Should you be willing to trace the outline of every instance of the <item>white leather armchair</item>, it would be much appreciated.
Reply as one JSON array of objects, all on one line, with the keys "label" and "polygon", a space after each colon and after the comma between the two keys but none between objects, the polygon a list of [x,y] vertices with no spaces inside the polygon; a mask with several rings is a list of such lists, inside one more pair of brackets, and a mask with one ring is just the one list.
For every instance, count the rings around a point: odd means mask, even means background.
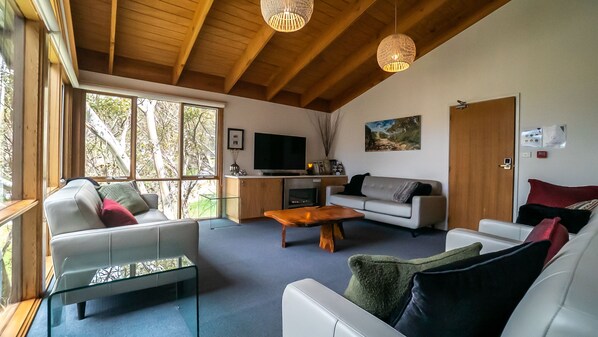
[{"label": "white leather armchair", "polygon": [[[196,264],[198,260],[198,252],[199,230],[197,221],[192,219],[168,220],[157,208],[157,195],[142,195],[152,209],[136,216],[140,224],[118,227],[105,227],[98,215],[102,207],[102,201],[92,184],[85,180],[74,180],[48,198],[44,203],[44,207],[48,224],[52,235],[50,245],[56,278],[69,271],[78,270],[91,270],[108,266],[180,256],[185,255]],[[128,283],[126,288],[120,289],[116,287],[103,288],[99,287],[80,292],[64,298],[65,304],[79,303],[80,317],[84,315],[85,301],[95,298],[149,287],[141,282],[137,285]],[[81,280],[82,284],[91,280]]]}]

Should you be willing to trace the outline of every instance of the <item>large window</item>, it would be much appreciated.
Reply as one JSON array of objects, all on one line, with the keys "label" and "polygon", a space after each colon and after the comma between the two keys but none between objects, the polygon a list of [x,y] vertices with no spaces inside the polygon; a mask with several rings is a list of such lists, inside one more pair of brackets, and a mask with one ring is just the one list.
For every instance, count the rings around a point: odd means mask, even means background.
[{"label": "large window", "polygon": [[159,207],[170,218],[188,217],[197,218],[210,216],[209,203],[201,199],[200,194],[213,194],[218,192],[219,180],[217,169],[218,109],[140,97],[124,97],[94,93],[86,93],[86,119],[85,174],[106,181],[117,180],[125,178],[136,180],[141,193],[155,193],[159,195]]}]

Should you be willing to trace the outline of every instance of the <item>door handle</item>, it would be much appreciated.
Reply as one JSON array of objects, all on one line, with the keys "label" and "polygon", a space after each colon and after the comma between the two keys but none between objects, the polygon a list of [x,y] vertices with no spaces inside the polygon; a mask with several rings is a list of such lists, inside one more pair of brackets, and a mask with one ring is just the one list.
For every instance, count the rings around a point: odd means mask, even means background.
[{"label": "door handle", "polygon": [[505,170],[511,170],[512,168],[512,158],[508,157],[503,159],[503,164],[500,164],[499,167],[503,168]]}]

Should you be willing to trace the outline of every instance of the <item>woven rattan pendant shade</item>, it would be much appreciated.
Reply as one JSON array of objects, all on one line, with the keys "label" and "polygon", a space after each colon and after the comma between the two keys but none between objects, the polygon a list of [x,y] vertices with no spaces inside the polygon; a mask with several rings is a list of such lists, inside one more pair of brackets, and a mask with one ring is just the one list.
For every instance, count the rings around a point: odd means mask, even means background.
[{"label": "woven rattan pendant shade", "polygon": [[414,62],[416,51],[415,43],[409,36],[402,34],[392,34],[383,39],[378,47],[377,54],[377,60],[380,67],[387,72],[397,72],[405,70]]},{"label": "woven rattan pendant shade", "polygon": [[268,24],[270,26],[277,31],[284,32],[293,32],[299,30],[308,23],[313,12],[313,0],[261,0],[261,9],[263,17]]}]

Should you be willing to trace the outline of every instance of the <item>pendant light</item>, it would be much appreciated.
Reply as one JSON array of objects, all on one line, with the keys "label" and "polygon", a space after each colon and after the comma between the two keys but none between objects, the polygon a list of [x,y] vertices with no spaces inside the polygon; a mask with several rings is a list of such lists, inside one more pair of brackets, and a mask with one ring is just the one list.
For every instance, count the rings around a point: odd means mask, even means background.
[{"label": "pendant light", "polygon": [[261,0],[261,10],[263,17],[267,24],[277,31],[282,32],[293,32],[299,30],[308,23],[313,12],[314,5],[313,0]]},{"label": "pendant light", "polygon": [[414,41],[407,35],[397,33],[397,5],[395,0],[395,33],[384,38],[379,45],[377,51],[377,60],[380,67],[387,72],[397,72],[405,70],[413,63],[416,53],[416,47]]}]

